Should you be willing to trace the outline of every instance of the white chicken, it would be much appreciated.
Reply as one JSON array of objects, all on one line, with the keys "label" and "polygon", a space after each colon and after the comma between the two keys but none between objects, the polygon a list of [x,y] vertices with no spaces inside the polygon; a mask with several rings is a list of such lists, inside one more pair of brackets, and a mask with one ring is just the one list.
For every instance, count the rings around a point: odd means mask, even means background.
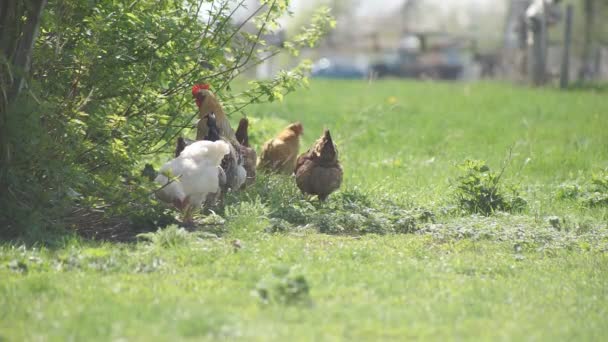
[{"label": "white chicken", "polygon": [[209,194],[217,193],[220,189],[220,179],[222,171],[220,165],[224,156],[230,152],[230,146],[224,141],[197,141],[185,147],[177,157],[164,164],[154,180],[162,186],[156,193],[156,197],[165,202],[172,203],[182,212],[184,223],[192,223],[194,210],[199,208]]}]

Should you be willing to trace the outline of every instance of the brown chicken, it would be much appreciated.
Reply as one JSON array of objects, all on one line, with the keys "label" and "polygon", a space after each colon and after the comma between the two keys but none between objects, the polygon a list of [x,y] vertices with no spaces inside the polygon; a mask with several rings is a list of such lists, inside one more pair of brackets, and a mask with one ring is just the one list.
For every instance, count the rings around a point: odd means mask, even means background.
[{"label": "brown chicken", "polygon": [[209,84],[198,84],[193,86],[192,91],[193,96],[199,109],[199,121],[197,125],[197,133],[196,140],[203,140],[208,134],[209,127],[207,123],[209,116],[209,114],[214,113],[216,118],[217,126],[219,129],[219,134],[230,142],[234,146],[236,146],[237,142],[235,134],[223,109],[213,93],[209,89]]},{"label": "brown chicken", "polygon": [[317,195],[320,201],[324,201],[329,195],[340,187],[343,176],[343,170],[338,160],[338,152],[332,140],[329,130],[326,129],[322,137],[316,141],[313,147],[298,157],[295,169],[296,182],[298,187],[303,193],[308,194]]},{"label": "brown chicken", "polygon": [[248,127],[249,123],[248,119],[244,117],[239,122],[235,135],[237,140],[241,145],[246,147],[250,147],[248,137]]},{"label": "brown chicken", "polygon": [[243,160],[243,165],[246,171],[247,177],[245,184],[243,186],[252,184],[255,180],[256,174],[256,163],[257,155],[254,149],[250,147],[248,137],[248,125],[249,123],[247,118],[242,118],[240,121],[235,135],[237,140],[240,144],[240,150]]},{"label": "brown chicken", "polygon": [[257,165],[258,169],[274,172],[290,175],[294,172],[297,156],[299,152],[299,148],[300,136],[303,132],[303,128],[301,123],[297,122],[291,124],[281,132],[274,138],[266,142],[263,146]]}]

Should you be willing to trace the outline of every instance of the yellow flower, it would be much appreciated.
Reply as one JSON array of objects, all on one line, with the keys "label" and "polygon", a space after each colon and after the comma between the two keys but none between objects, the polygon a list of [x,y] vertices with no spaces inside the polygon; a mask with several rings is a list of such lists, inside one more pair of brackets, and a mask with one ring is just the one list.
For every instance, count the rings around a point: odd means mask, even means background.
[{"label": "yellow flower", "polygon": [[390,96],[389,98],[388,96],[387,103],[391,105],[395,105],[397,102],[397,98],[394,96]]}]

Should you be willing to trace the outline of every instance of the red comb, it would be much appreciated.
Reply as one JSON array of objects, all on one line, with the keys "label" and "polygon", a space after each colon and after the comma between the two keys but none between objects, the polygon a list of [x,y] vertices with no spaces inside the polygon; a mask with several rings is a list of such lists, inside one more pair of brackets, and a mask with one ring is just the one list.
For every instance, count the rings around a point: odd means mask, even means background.
[{"label": "red comb", "polygon": [[210,85],[205,83],[203,84],[195,84],[192,88],[192,95],[194,96],[199,90],[203,89],[208,90],[210,89]]}]

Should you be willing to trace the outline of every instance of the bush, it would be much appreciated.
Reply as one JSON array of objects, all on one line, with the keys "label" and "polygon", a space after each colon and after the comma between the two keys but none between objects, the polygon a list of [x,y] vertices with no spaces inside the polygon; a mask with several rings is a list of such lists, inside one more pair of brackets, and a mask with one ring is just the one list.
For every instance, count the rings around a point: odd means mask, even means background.
[{"label": "bush", "polygon": [[458,166],[463,173],[456,179],[455,188],[455,195],[459,208],[467,213],[476,213],[485,215],[489,215],[497,211],[503,211],[510,212],[524,209],[527,203],[519,194],[515,186],[508,187],[506,191],[501,188],[501,179],[504,172],[504,169],[499,173],[491,171],[485,161],[475,160],[467,160]]},{"label": "bush", "polygon": [[45,7],[39,36],[35,43],[31,73],[26,91],[8,106],[6,121],[8,137],[2,137],[1,151],[10,151],[10,163],[0,165],[0,226],[6,227],[0,235],[21,234],[36,227],[64,226],[65,218],[80,209],[94,209],[108,217],[125,217],[124,222],[158,222],[156,202],[150,196],[153,185],[139,178],[141,165],[173,150],[175,137],[195,124],[197,114],[190,95],[190,87],[199,81],[208,83],[224,103],[228,113],[237,113],[251,103],[275,101],[306,84],[305,74],[311,65],[305,61],[288,71],[280,72],[274,79],[253,82],[241,93],[233,94],[229,86],[233,79],[262,61],[263,56],[287,52],[295,55],[302,46],[314,46],[334,24],[327,8],[318,9],[307,27],[280,46],[267,45],[263,38],[278,27],[278,19],[288,11],[286,0],[264,1],[246,26],[232,23],[236,3],[216,3],[207,10],[202,7],[206,1],[143,0],[127,4],[120,1],[88,1],[69,0],[51,2]]}]

